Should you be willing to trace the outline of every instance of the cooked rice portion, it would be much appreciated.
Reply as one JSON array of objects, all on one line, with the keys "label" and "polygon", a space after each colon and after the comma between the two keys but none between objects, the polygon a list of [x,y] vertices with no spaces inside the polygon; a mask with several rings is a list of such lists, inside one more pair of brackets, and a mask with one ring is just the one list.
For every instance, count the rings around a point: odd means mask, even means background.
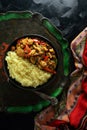
[{"label": "cooked rice portion", "polygon": [[30,61],[26,59],[22,59],[24,58],[18,56],[15,51],[11,52],[13,51],[9,51],[7,54],[6,58],[4,59],[7,61],[7,65],[9,72],[10,77],[11,77],[20,83],[22,83],[20,84],[24,87],[32,87],[36,88],[38,86],[43,84],[47,82],[48,80],[52,75],[53,74],[44,71],[40,69],[36,66],[29,62]]}]

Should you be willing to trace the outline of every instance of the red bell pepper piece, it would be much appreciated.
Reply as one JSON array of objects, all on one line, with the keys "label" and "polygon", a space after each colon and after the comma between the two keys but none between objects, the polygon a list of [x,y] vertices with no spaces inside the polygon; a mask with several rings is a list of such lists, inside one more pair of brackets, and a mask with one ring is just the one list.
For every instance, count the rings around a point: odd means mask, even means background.
[{"label": "red bell pepper piece", "polygon": [[47,61],[49,57],[48,56],[44,56],[44,61]]},{"label": "red bell pepper piece", "polygon": [[26,53],[30,53],[31,51],[31,50],[27,44],[24,49],[25,54]]},{"label": "red bell pepper piece", "polygon": [[56,71],[51,69],[47,67],[44,67],[43,69],[48,72],[54,74],[56,74]]}]

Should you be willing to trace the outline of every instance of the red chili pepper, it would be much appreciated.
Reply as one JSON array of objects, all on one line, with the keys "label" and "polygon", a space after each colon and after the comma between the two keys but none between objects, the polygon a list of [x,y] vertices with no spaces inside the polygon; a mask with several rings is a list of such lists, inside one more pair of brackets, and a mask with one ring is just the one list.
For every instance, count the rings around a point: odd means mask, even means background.
[{"label": "red chili pepper", "polygon": [[47,67],[44,67],[43,69],[48,72],[54,74],[56,74],[56,71],[51,69]]},{"label": "red chili pepper", "polygon": [[24,52],[29,53],[31,52],[31,50],[27,44],[24,49]]},{"label": "red chili pepper", "polygon": [[48,56],[44,56],[44,61],[47,61],[49,57]]}]

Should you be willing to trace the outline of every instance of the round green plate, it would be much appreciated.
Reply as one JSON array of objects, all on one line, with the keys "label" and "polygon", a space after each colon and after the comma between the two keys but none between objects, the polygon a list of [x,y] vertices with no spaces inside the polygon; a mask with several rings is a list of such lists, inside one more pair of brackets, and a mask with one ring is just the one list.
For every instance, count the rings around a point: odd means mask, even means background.
[{"label": "round green plate", "polygon": [[[43,36],[51,40],[54,44],[58,44],[59,48],[59,50],[61,53],[60,57],[61,57],[61,63],[60,62],[60,58],[59,60],[58,62],[61,64],[61,68],[60,67],[59,75],[62,75],[61,79],[57,84],[57,80],[55,83],[55,87],[52,87],[52,85],[50,85],[50,88],[46,88],[42,91],[45,93],[52,96],[57,97],[58,97],[66,86],[66,83],[64,83],[62,77],[65,77],[67,81],[67,79],[70,72],[69,60],[70,60],[69,46],[67,40],[64,39],[61,33],[49,20],[38,13],[26,12],[9,12],[1,14],[0,15],[0,46],[4,42],[9,45],[12,42],[17,38],[23,36],[27,34],[38,34]],[[29,91],[25,91],[18,88],[14,87],[6,81],[3,82],[0,80],[0,105],[1,111],[14,112],[21,112],[23,113],[35,111],[39,111],[46,107],[50,104],[48,101],[45,101],[38,96],[33,93],[34,92]],[[0,73],[0,79],[2,78],[2,75]],[[1,69],[0,71],[1,73]]]}]

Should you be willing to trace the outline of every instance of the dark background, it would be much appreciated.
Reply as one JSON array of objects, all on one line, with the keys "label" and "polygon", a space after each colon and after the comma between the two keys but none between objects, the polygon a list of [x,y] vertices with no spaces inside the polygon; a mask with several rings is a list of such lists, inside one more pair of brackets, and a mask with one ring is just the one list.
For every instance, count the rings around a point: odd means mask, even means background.
[{"label": "dark background", "polygon": [[[62,32],[63,36],[67,39],[69,43],[75,38],[77,34],[81,32],[86,26],[87,22],[87,0],[0,0],[0,13],[4,13],[8,11],[24,11],[28,10],[34,12],[38,12],[42,14],[44,16],[50,19],[51,22],[59,28]],[[26,130],[26,129],[30,130],[34,130],[34,118],[37,113],[34,112],[26,114],[10,114],[6,113],[2,112],[4,113],[0,113],[0,129],[7,129]]]}]

